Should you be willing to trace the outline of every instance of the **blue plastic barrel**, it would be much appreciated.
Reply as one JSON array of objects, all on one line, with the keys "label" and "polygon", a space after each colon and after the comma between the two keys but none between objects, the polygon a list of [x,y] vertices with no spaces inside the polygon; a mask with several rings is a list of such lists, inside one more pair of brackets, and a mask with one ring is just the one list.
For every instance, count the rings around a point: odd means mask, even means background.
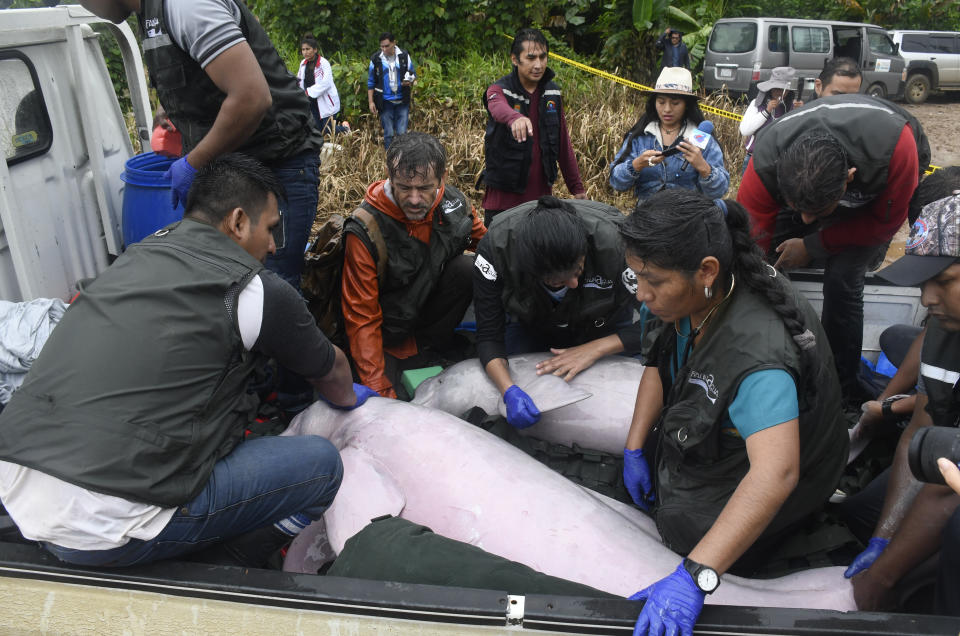
[{"label": "blue plastic barrel", "polygon": [[167,225],[182,219],[183,215],[182,204],[175,209],[171,206],[171,184],[169,178],[164,178],[164,174],[176,159],[150,152],[134,156],[127,161],[121,178],[125,184],[122,206],[122,232],[124,245],[129,246]]}]

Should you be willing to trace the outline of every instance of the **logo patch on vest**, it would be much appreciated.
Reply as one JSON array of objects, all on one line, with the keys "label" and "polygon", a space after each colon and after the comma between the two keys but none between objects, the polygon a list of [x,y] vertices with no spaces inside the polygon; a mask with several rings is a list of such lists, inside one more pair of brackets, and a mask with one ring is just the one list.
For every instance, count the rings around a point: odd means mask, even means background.
[{"label": "logo patch on vest", "polygon": [[156,37],[162,34],[162,30],[158,27],[160,27],[160,22],[159,18],[149,18],[145,20],[146,37],[151,38]]},{"label": "logo patch on vest", "polygon": [[603,278],[601,274],[597,274],[592,276],[584,278],[583,286],[586,288],[592,288],[604,290],[612,289],[613,285],[613,280]]},{"label": "logo patch on vest", "polygon": [[632,296],[636,296],[638,285],[637,277],[635,272],[631,268],[627,267],[622,273],[621,278],[624,287],[629,291]]},{"label": "logo patch on vest", "polygon": [[546,103],[546,112],[551,113],[556,112],[557,108],[556,101],[552,100],[548,100]]},{"label": "logo patch on vest", "polygon": [[476,267],[486,279],[493,281],[497,280],[497,273],[492,264],[481,255],[477,254],[475,262]]},{"label": "logo patch on vest", "polygon": [[714,378],[712,374],[705,374],[695,371],[691,371],[688,379],[688,383],[700,386],[705,392],[707,399],[714,405],[719,396],[718,390],[716,388],[714,382]]},{"label": "logo patch on vest", "polygon": [[514,104],[513,109],[518,112],[520,112],[522,108],[521,105],[522,104]]},{"label": "logo patch on vest", "polygon": [[462,207],[463,206],[463,202],[459,200],[445,200],[442,204],[442,210],[444,214],[448,214]]}]

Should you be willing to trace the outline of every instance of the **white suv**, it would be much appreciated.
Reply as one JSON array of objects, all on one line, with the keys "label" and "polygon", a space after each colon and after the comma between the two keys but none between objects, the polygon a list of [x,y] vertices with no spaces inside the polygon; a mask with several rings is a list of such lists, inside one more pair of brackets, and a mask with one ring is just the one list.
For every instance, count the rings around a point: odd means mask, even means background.
[{"label": "white suv", "polygon": [[897,30],[890,32],[894,42],[899,45],[900,53],[907,63],[907,78],[903,96],[908,103],[921,104],[927,99],[931,90],[960,90],[960,33],[941,31],[920,31]]}]

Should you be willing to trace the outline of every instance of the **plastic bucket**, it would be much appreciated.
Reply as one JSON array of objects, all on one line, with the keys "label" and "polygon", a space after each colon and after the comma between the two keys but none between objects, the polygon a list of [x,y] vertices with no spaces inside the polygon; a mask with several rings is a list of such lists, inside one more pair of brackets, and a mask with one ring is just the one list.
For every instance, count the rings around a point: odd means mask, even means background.
[{"label": "plastic bucket", "polygon": [[163,175],[176,159],[150,152],[134,156],[127,161],[121,179],[126,184],[123,195],[121,224],[124,245],[129,246],[160,229],[183,218],[183,204],[174,209],[171,204],[171,181]]}]

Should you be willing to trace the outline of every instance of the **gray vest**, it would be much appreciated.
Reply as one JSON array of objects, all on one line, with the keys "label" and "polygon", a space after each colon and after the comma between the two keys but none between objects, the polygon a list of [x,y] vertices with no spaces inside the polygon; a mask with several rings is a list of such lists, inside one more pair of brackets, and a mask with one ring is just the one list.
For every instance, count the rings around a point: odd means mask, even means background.
[{"label": "gray vest", "polygon": [[953,378],[955,373],[960,373],[960,333],[943,330],[937,318],[930,318],[924,340],[921,356],[923,367],[921,371],[928,398],[926,409],[931,417],[934,426],[956,427],[960,422],[960,402],[954,388],[959,382]]},{"label": "gray vest", "polygon": [[[170,38],[164,15],[164,0],[143,0],[139,15],[145,60],[152,85],[156,88],[160,102],[183,137],[184,153],[189,153],[210,130],[226,97],[198,64]],[[240,0],[234,0],[242,13],[240,28],[257,60],[269,87],[272,103],[254,133],[235,150],[253,156],[268,166],[306,151],[319,151],[323,143],[322,137],[313,125],[308,98],[298,85],[296,78],[290,74],[259,21]]]},{"label": "gray vest", "polygon": [[[405,224],[382,212],[365,200],[360,205],[374,216],[382,234],[388,251],[386,267],[379,287],[379,302],[383,316],[382,332],[386,341],[390,343],[413,334],[421,309],[436,286],[446,264],[468,247],[473,223],[472,206],[459,190],[448,184],[444,188],[444,196],[434,212],[429,246],[410,235]],[[378,257],[377,250],[370,238],[364,224],[351,217],[345,222],[344,231],[355,234],[365,245],[376,262]]]},{"label": "gray vest", "polygon": [[216,228],[186,219],[133,245],[78,296],[52,334],[23,384],[0,417],[0,458],[38,470],[94,491],[169,508],[192,500],[205,486],[215,462],[230,452],[242,439],[244,430],[255,414],[257,396],[246,394],[247,381],[260,356],[244,351],[233,311],[237,293],[264,266]]},{"label": "gray vest", "polygon": [[[664,378],[665,404],[658,427],[660,432],[657,467],[657,526],[666,545],[682,554],[687,554],[710,528],[749,468],[745,440],[721,434],[720,427],[743,379],[752,372],[767,369],[784,369],[795,379],[799,392],[804,380],[800,352],[779,316],[770,308],[765,299],[740,286],[713,318],[706,335],[692,351],[674,381]],[[783,276],[776,278],[798,302],[807,326],[816,336],[818,363],[813,381],[817,391],[812,402],[800,393],[800,474],[799,483],[764,533],[775,533],[818,509],[833,492],[845,464],[848,445],[847,429],[841,414],[839,385],[829,345],[816,315],[807,301],[797,296]],[[658,343],[658,364],[662,379],[676,348],[676,333],[668,327]]]}]

